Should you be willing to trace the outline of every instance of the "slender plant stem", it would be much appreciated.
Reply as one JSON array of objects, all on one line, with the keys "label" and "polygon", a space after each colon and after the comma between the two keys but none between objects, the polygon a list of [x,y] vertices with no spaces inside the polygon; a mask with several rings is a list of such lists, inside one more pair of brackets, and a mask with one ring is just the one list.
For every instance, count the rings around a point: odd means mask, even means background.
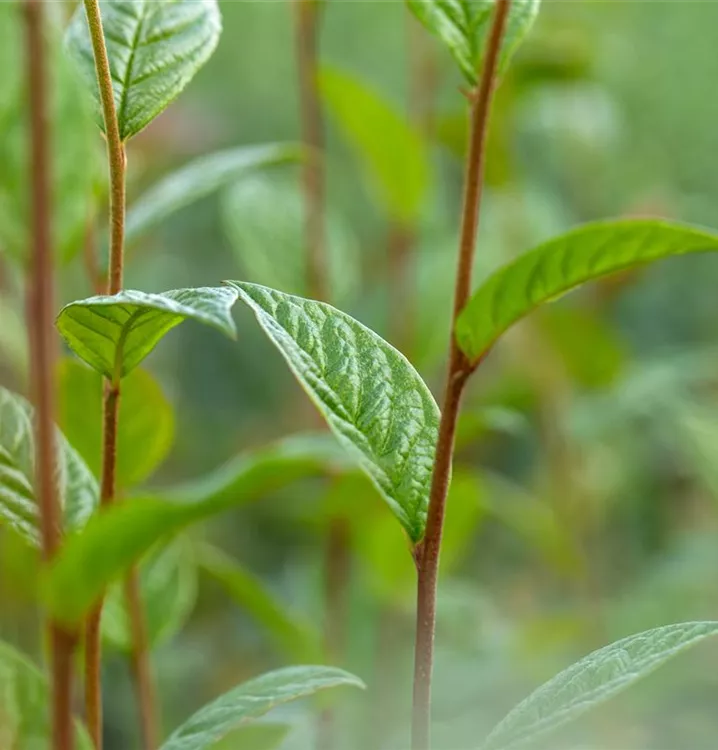
[{"label": "slender plant stem", "polygon": [[[46,561],[52,559],[60,547],[62,535],[62,518],[55,480],[56,466],[53,385],[55,346],[53,331],[54,295],[51,231],[48,89],[44,34],[44,12],[41,0],[25,0],[28,102],[30,113],[30,164],[32,225],[31,234],[31,270],[28,289],[28,311],[32,392],[35,405],[36,485],[40,519],[43,555]],[[74,750],[74,728],[72,716],[73,655],[76,638],[55,623],[50,623],[52,687],[52,750]]]},{"label": "slender plant stem", "polygon": [[125,173],[126,163],[124,145],[121,139],[112,83],[111,70],[104,35],[99,0],[84,0],[84,4],[93,50],[105,130],[110,178],[110,260],[108,294],[116,294],[121,290],[123,281],[125,204]]},{"label": "slender plant stem", "polygon": [[296,56],[298,75],[302,140],[307,148],[302,165],[302,177],[305,206],[305,242],[307,257],[307,286],[310,295],[316,299],[328,299],[326,244],[324,224],[325,202],[325,178],[323,164],[324,136],[324,126],[318,88],[317,69],[320,6],[317,0],[295,0],[296,18]]},{"label": "slender plant stem", "polygon": [[131,568],[125,580],[125,596],[132,635],[132,667],[137,690],[140,716],[140,726],[144,749],[157,748],[159,743],[159,728],[157,722],[157,714],[154,708],[157,703],[150,659],[149,639],[141,595],[139,574],[136,568]]},{"label": "slender plant stem", "polygon": [[429,503],[425,536],[414,551],[418,574],[417,599],[417,618],[412,729],[412,750],[429,750],[431,744],[430,727],[431,689],[433,667],[437,584],[442,536],[457,420],[461,399],[466,382],[478,364],[469,362],[458,347],[455,335],[456,320],[469,298],[483,185],[486,143],[501,46],[510,8],[510,0],[497,0],[478,90],[471,92],[470,132],[467,158],[458,265],[456,278],[449,361]]},{"label": "slender plant stem", "polygon": [[[307,288],[310,296],[319,300],[329,300],[331,291],[327,272],[328,268],[325,227],[324,121],[318,87],[318,62],[320,3],[315,0],[295,0],[296,20],[296,52],[302,141],[306,148],[302,169],[302,178],[304,202],[304,241],[306,253]],[[340,660],[344,648],[345,628],[345,597],[350,568],[350,553],[346,518],[336,517],[330,519],[324,552],[324,597],[325,609],[324,650],[328,659]],[[333,750],[336,746],[335,712],[329,708],[322,711],[318,719],[317,732],[317,750]]]},{"label": "slender plant stem", "polygon": [[[111,71],[104,36],[99,0],[84,0],[84,4],[92,43],[105,128],[110,178],[110,253],[107,292],[112,295],[121,291],[123,283],[126,185],[126,154],[120,132],[112,84]],[[137,584],[137,572],[131,568],[126,583],[126,600],[133,637],[133,660],[144,749],[152,750],[156,747],[157,735],[154,719],[156,713],[144,617]],[[97,750],[102,748],[101,685],[101,648],[100,641],[102,605],[101,600],[91,615],[86,627],[86,703],[88,726]],[[103,451],[101,493],[101,504],[106,505],[116,500],[117,437],[120,397],[120,379],[106,380],[103,401]]]}]

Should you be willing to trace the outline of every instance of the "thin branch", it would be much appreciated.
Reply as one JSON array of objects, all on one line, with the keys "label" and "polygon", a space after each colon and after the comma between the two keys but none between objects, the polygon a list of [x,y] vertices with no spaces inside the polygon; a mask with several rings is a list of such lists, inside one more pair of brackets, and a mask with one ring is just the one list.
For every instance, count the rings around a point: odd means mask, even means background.
[{"label": "thin branch", "polygon": [[142,600],[139,575],[137,569],[133,567],[125,578],[125,598],[132,635],[132,668],[138,695],[138,705],[140,713],[140,728],[144,748],[149,749],[159,747],[159,730],[155,708],[157,704],[150,657],[150,646]]},{"label": "thin branch", "polygon": [[[51,232],[49,128],[48,103],[49,98],[44,37],[44,12],[41,0],[25,0],[27,79],[29,109],[31,201],[31,270],[28,288],[28,313],[32,393],[35,406],[36,491],[38,499],[43,555],[46,561],[52,559],[60,547],[62,535],[62,515],[57,491],[53,385],[55,355],[53,262]],[[54,750],[72,750],[74,746],[74,728],[72,716],[73,656],[75,637],[54,623],[50,623],[50,634],[52,682],[52,746]]]},{"label": "thin branch", "polygon": [[412,735],[412,750],[430,750],[430,731],[431,688],[433,667],[437,584],[441,544],[458,414],[464,387],[476,364],[469,363],[457,345],[455,334],[456,320],[469,298],[477,235],[483,182],[487,134],[502,42],[510,8],[510,0],[497,0],[478,91],[471,96],[470,131],[469,149],[467,157],[460,243],[453,312],[449,362],[430,496],[425,537],[415,550],[418,576]]},{"label": "thin branch", "polygon": [[[121,291],[123,284],[126,184],[126,154],[119,128],[110,68],[98,0],[84,0],[92,44],[104,119],[110,177],[110,258],[107,291],[111,296]],[[154,726],[155,707],[154,692],[149,665],[148,645],[144,636],[144,618],[139,597],[130,597],[136,590],[136,571],[132,568],[128,573],[126,593],[128,610],[133,636],[134,664],[140,662],[148,668],[135,669],[137,695],[145,750],[153,750],[156,746],[156,733]],[[86,664],[86,703],[89,729],[97,750],[102,748],[101,685],[100,665],[101,659],[101,647],[100,643],[102,602],[99,602],[88,623],[86,631],[86,650],[89,660]],[[105,505],[113,502],[116,497],[117,436],[120,398],[120,380],[106,381],[103,402],[103,457],[101,491],[101,503]]]},{"label": "thin branch", "polygon": [[296,20],[296,58],[299,81],[299,96],[302,139],[306,149],[302,166],[302,177],[305,206],[305,242],[307,257],[307,284],[309,295],[316,299],[328,299],[326,244],[324,225],[325,203],[325,179],[323,165],[324,137],[324,126],[318,88],[317,72],[319,21],[319,3],[315,0],[295,0]]}]

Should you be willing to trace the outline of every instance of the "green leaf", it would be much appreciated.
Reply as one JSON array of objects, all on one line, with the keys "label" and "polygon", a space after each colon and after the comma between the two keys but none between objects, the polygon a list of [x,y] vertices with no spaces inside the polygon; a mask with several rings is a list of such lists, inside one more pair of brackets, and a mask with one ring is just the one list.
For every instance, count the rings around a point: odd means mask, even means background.
[{"label": "green leaf", "polygon": [[718,622],[690,622],[659,627],[625,638],[590,654],[561,673],[542,686],[510,712],[495,728],[482,746],[480,750],[508,750],[519,747],[562,725],[611,698],[640,679],[646,676],[676,655],[695,645],[707,637],[718,633]]},{"label": "green leaf", "polygon": [[[123,382],[118,431],[117,471],[117,485],[123,489],[131,488],[148,478],[167,456],[174,439],[174,413],[159,384],[150,373],[141,369],[134,369]],[[102,452],[102,400],[103,380],[99,374],[82,363],[68,357],[61,360],[58,367],[58,423],[71,443],[78,451],[96,477],[100,477]]]},{"label": "green leaf", "polygon": [[[289,293],[308,294],[307,252],[305,245],[305,208],[302,188],[296,174],[254,174],[238,181],[223,197],[223,218],[228,236],[244,275],[253,281],[281,289]],[[361,277],[360,259],[357,240],[348,227],[329,205],[325,211],[328,287],[334,300],[346,300],[356,294]]]},{"label": "green leaf", "polygon": [[431,180],[431,168],[427,145],[413,126],[396,108],[365,83],[348,73],[324,66],[320,73],[319,81],[320,89],[328,110],[336,120],[348,141],[354,149],[371,185],[381,195],[381,201],[390,215],[400,221],[412,223],[418,218],[425,202],[427,190]]},{"label": "green leaf", "polygon": [[101,374],[111,379],[123,378],[144,359],[168,331],[188,318],[216,328],[232,339],[237,331],[230,313],[238,294],[230,287],[202,287],[174,290],[159,294],[128,290],[112,296],[97,296],[68,304],[61,310],[56,323],[59,331],[72,350]]},{"label": "green leaf", "polygon": [[363,688],[364,684],[356,677],[338,668],[315,666],[296,666],[282,669],[267,673],[235,688],[203,707],[176,730],[162,746],[160,750],[206,750],[231,731],[262,716],[275,707],[297,699],[304,698],[326,689],[347,686]]},{"label": "green leaf", "polygon": [[[496,0],[407,0],[408,6],[420,22],[446,45],[465,77],[472,86],[477,84],[480,71],[493,18]],[[540,0],[513,0],[501,52],[500,71],[505,70],[512,56],[530,29],[539,11]]]},{"label": "green leaf", "polygon": [[[34,488],[35,478],[35,455],[33,421],[33,409],[25,399],[5,389],[0,387],[0,522],[8,525],[26,541],[34,546],[38,546],[40,541],[39,520]],[[96,481],[82,460],[58,430],[57,437],[57,486],[63,509],[64,529],[71,530],[81,528],[92,514],[98,502],[99,493]]]},{"label": "green leaf", "polygon": [[246,455],[229,463],[207,478],[165,492],[161,496],[151,496],[132,498],[117,504],[94,516],[82,532],[66,540],[61,552],[43,577],[43,593],[48,608],[55,617],[71,625],[77,624],[105,589],[155,544],[190,525],[232,508],[251,502],[276,489],[303,478],[337,471],[335,456],[338,447],[333,440],[329,445],[325,436],[298,436]]},{"label": "green leaf", "polygon": [[428,388],[405,357],[375,333],[344,313],[326,304],[288,295],[260,286],[243,282],[228,282],[239,290],[241,300],[253,310],[260,325],[278,349],[339,440],[358,461],[359,465],[373,481],[413,542],[418,542],[423,537],[438,430],[439,410]]},{"label": "green leaf", "polygon": [[199,566],[220,583],[233,600],[262,626],[263,631],[275,642],[279,650],[292,659],[299,661],[317,659],[321,654],[318,633],[306,622],[302,621],[274,596],[260,579],[220,550],[209,546],[202,546],[199,555]]},{"label": "green leaf", "polygon": [[[126,140],[141,131],[178,96],[216,49],[221,29],[221,18],[216,0],[163,0],[159,3],[148,0],[103,0],[100,4],[105,38],[112,76],[115,102],[121,139]],[[94,57],[85,13],[82,5],[74,15],[66,33],[66,44],[95,96],[98,120],[102,122],[100,101],[94,63]]]},{"label": "green leaf", "polygon": [[472,296],[457,322],[457,338],[460,346],[470,360],[476,361],[487,352],[503,332],[542,303],[551,301],[584,283],[620,271],[670,256],[718,250],[718,236],[690,226],[651,220],[628,220],[589,224],[550,241],[523,255],[491,275]]},{"label": "green leaf", "polygon": [[256,723],[244,726],[228,735],[218,743],[211,746],[213,750],[275,750],[282,746],[290,731],[291,725],[266,722],[256,722]]},{"label": "green leaf", "polygon": [[[50,746],[52,729],[49,688],[45,677],[28,659],[6,643],[0,641],[0,747],[9,749],[14,748],[25,750],[42,750]],[[89,750],[92,746],[86,732],[78,726],[77,738],[79,750]]]},{"label": "green leaf", "polygon": [[[63,53],[55,10],[57,6],[48,6],[47,38],[50,144],[49,150],[52,200],[52,238],[54,250],[61,261],[67,262],[81,250],[88,220],[94,211],[94,188],[102,173],[102,158],[101,145],[94,136],[96,132],[89,106],[82,95],[80,81]],[[0,211],[0,249],[17,262],[26,263],[29,245],[30,209],[28,103],[26,92],[24,33],[21,2],[2,2],[0,6],[0,66],[3,75],[0,90]]]},{"label": "green leaf", "polygon": [[279,143],[229,149],[200,157],[163,178],[133,203],[128,210],[126,221],[126,241],[132,242],[179,210],[219,190],[248,173],[267,167],[297,160],[301,155],[301,149],[295,145]]},{"label": "green leaf", "polygon": [[[150,646],[155,647],[168,640],[181,629],[195,605],[197,593],[197,568],[192,549],[186,539],[179,538],[153,551],[141,564],[139,569],[140,591]],[[129,619],[125,604],[126,598],[123,584],[117,583],[110,588],[103,606],[102,633],[104,640],[117,649],[127,652],[131,651],[133,643]]]}]

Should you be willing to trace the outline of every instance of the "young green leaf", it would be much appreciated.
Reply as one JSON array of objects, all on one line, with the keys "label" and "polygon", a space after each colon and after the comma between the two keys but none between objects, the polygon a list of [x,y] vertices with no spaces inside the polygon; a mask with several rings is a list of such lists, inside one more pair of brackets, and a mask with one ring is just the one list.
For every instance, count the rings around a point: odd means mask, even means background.
[{"label": "young green leaf", "polygon": [[[252,174],[240,180],[226,192],[223,198],[223,216],[227,234],[244,275],[252,281],[302,295],[308,295],[307,253],[304,232],[305,208],[302,187],[297,174]],[[361,276],[360,257],[357,240],[340,215],[328,204],[324,213],[327,241],[327,259],[326,272],[333,300],[346,300],[356,294]],[[281,206],[282,210],[278,212],[276,206]]]},{"label": "young green leaf", "polygon": [[[410,9],[420,22],[446,45],[470,85],[476,85],[485,51],[496,0],[406,0]],[[500,72],[506,68],[510,59],[530,29],[539,11],[540,0],[512,0],[511,7],[501,53]]]},{"label": "young green leaf", "polygon": [[119,379],[125,376],[145,358],[168,331],[188,318],[216,328],[231,338],[235,338],[236,330],[230,311],[237,298],[237,292],[229,287],[203,287],[174,290],[159,294],[128,290],[112,296],[97,296],[70,303],[61,310],[56,323],[59,331],[72,350],[101,374],[111,379]]},{"label": "young green leaf", "polygon": [[[149,644],[153,648],[165,642],[181,629],[195,605],[197,593],[197,567],[192,548],[186,539],[179,538],[154,550],[139,566],[140,590]],[[109,590],[104,602],[102,622],[102,635],[104,640],[118,650],[130,652],[134,646],[129,618],[126,608],[126,598],[123,583],[116,583]]]},{"label": "young green leaf", "polygon": [[[13,748],[30,750],[50,747],[52,727],[50,707],[51,703],[47,682],[43,674],[25,657],[8,644],[0,641],[0,747],[9,749]],[[78,750],[89,750],[92,746],[86,732],[78,726]]]},{"label": "young green leaf", "polygon": [[417,542],[423,537],[438,429],[439,410],[428,388],[405,357],[375,333],[347,315],[327,304],[292,296],[264,287],[244,282],[229,282],[239,291],[241,300],[253,310],[260,325],[280,352],[341,443],[348,449],[375,484],[404,528],[412,542]]},{"label": "young green leaf", "polygon": [[263,168],[297,160],[301,155],[301,149],[296,145],[278,143],[229,149],[200,157],[160,180],[129,207],[126,219],[126,242],[132,242],[179,210],[221,189],[247,174]]},{"label": "young green leaf", "polygon": [[[34,488],[35,476],[34,459],[33,409],[25,399],[5,389],[0,387],[0,522],[9,525],[26,541],[34,546],[39,545],[39,520]],[[63,511],[64,528],[68,530],[80,529],[92,514],[98,502],[99,493],[96,481],[84,463],[67,441],[58,431],[57,436],[57,484]]]},{"label": "young green leaf", "polygon": [[[150,373],[139,368],[132,371],[123,382],[118,430],[117,485],[123,489],[132,488],[147,479],[167,456],[174,439],[174,413],[160,385]],[[76,359],[67,357],[61,360],[58,367],[58,423],[68,439],[80,454],[96,477],[100,477],[102,446],[102,376]]]},{"label": "young green leaf", "polygon": [[416,129],[389,103],[365,83],[345,72],[324,66],[320,72],[319,85],[328,110],[336,120],[349,142],[354,148],[371,184],[379,193],[388,213],[398,221],[414,222],[423,208],[430,179],[430,161],[427,147]]},{"label": "young green leaf", "polygon": [[318,633],[313,630],[308,622],[303,622],[274,596],[267,588],[260,579],[220,550],[209,546],[204,546],[200,549],[198,562],[201,568],[220,583],[235,602],[259,623],[268,636],[272,638],[280,650],[293,659],[299,661],[316,659],[321,656]]},{"label": "young green leaf", "polygon": [[231,690],[199,710],[175,731],[162,746],[160,750],[205,750],[209,748],[231,731],[262,716],[275,707],[291,701],[306,697],[330,688],[349,686],[363,688],[364,684],[360,679],[338,668],[315,666],[298,666],[281,669],[262,675]]},{"label": "young green leaf", "polygon": [[114,505],[101,514],[96,514],[81,533],[68,538],[54,563],[44,575],[43,592],[47,607],[56,618],[70,625],[77,624],[105,589],[155,544],[188,526],[221,512],[253,501],[271,491],[303,478],[336,471],[337,465],[334,460],[338,445],[327,445],[327,438],[298,436],[246,455],[226,465],[206,480],[199,480],[179,488],[165,491],[162,496],[138,497]]},{"label": "young green leaf", "polygon": [[594,652],[565,670],[542,686],[510,712],[489,735],[480,750],[509,750],[519,747],[558,727],[611,698],[635,682],[649,674],[673,657],[718,632],[718,622],[690,622],[661,627],[630,636]]},{"label": "young green leaf", "polygon": [[[126,140],[141,131],[177,97],[213,53],[217,45],[221,29],[221,18],[216,0],[164,0],[158,3],[147,0],[104,0],[100,3],[105,37],[113,82],[114,94],[121,140]],[[93,51],[84,10],[80,5],[66,31],[66,44],[95,95],[98,117],[101,123],[99,93],[96,76]]]},{"label": "young green leaf", "polygon": [[610,274],[670,256],[718,250],[718,236],[694,227],[653,220],[627,220],[589,224],[550,241],[523,255],[491,275],[472,296],[457,322],[457,337],[460,347],[471,361],[476,361],[484,355],[503,332],[542,303],[551,301],[584,283]]}]

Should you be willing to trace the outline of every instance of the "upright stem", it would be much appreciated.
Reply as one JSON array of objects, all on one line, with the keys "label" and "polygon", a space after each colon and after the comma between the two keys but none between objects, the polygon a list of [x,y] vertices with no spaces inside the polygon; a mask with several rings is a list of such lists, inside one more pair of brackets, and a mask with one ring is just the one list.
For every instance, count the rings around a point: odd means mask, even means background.
[{"label": "upright stem", "polygon": [[[296,18],[296,57],[298,76],[301,132],[306,151],[302,165],[302,179],[304,203],[304,242],[306,254],[306,275],[309,297],[326,301],[330,296],[327,269],[325,223],[324,124],[318,86],[318,60],[320,3],[316,0],[295,0]],[[346,520],[340,516],[330,520],[324,552],[324,602],[325,610],[324,649],[328,659],[340,659],[344,644],[345,616],[345,594],[350,565]],[[336,745],[335,713],[329,708],[320,713],[317,729],[317,750],[332,750]]]},{"label": "upright stem", "polygon": [[[84,0],[93,51],[104,120],[110,177],[110,253],[107,292],[111,295],[119,293],[123,285],[125,215],[125,191],[126,156],[115,105],[110,66],[104,36],[99,0]],[[155,750],[157,738],[155,723],[154,689],[152,684],[143,613],[137,589],[136,570],[129,570],[126,590],[128,611],[133,637],[133,657],[144,750]],[[101,667],[101,628],[102,600],[88,618],[85,637],[86,659],[86,707],[88,728],[97,750],[102,748]],[[106,506],[116,499],[117,442],[120,396],[120,380],[118,376],[105,382],[103,401],[103,450],[101,492],[101,503]],[[138,661],[144,666],[137,670]]]},{"label": "upright stem", "polygon": [[[48,96],[44,35],[44,14],[41,0],[25,0],[28,99],[30,115],[31,247],[31,271],[28,289],[28,311],[32,392],[35,407],[36,487],[39,509],[43,555],[46,561],[51,560],[60,548],[62,532],[62,517],[55,480],[56,468],[53,381],[55,350],[53,334],[54,296],[51,230]],[[72,714],[73,658],[75,638],[55,623],[50,623],[50,638],[52,681],[52,750],[72,750],[74,746],[74,730]]]},{"label": "upright stem", "polygon": [[137,568],[132,568],[125,579],[125,596],[132,636],[132,668],[137,692],[141,733],[145,750],[153,750],[159,746],[159,728],[157,722],[155,689],[150,658],[149,640],[141,596],[140,581]]},{"label": "upright stem", "polygon": [[296,16],[296,56],[298,73],[302,139],[307,149],[302,165],[302,177],[305,206],[305,243],[307,256],[307,285],[310,295],[316,299],[328,299],[328,292],[326,274],[326,247],[324,225],[325,197],[325,185],[323,165],[324,135],[324,126],[318,88],[317,70],[320,4],[315,0],[295,0]]},{"label": "upright stem", "polygon": [[478,228],[483,179],[487,133],[501,47],[510,8],[510,0],[497,0],[495,13],[478,90],[471,92],[470,133],[466,170],[458,266],[456,278],[449,361],[430,496],[425,537],[414,550],[418,574],[412,736],[412,750],[430,750],[430,734],[431,685],[433,668],[437,583],[441,543],[458,413],[465,384],[478,363],[469,362],[457,345],[455,334],[456,322],[469,297]]}]

